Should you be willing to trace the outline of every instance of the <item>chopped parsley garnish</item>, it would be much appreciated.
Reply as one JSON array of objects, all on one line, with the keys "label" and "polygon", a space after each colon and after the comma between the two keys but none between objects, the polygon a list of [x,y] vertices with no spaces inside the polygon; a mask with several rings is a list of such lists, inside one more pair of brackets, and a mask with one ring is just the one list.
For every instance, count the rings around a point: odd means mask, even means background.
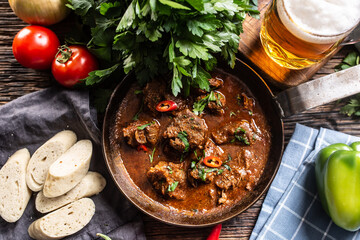
[{"label": "chopped parsley garnish", "polygon": [[232,111],[230,113],[230,117],[235,116],[236,116],[236,113]]},{"label": "chopped parsley garnish", "polygon": [[156,148],[157,147],[154,147],[151,154],[149,154],[150,163],[154,162],[153,161],[154,155]]},{"label": "chopped parsley garnish", "polygon": [[[219,98],[222,98],[221,94],[217,93],[216,94],[216,96],[213,90],[210,93],[203,98],[193,104],[193,111],[196,115],[200,115],[204,110],[206,106],[209,102],[213,101],[217,103],[217,105],[222,106],[221,102],[220,102]],[[218,97],[216,97],[217,94]]]},{"label": "chopped parsley garnish", "polygon": [[242,142],[247,145],[250,145],[250,143],[246,135],[246,130],[241,127],[238,127],[235,132],[234,138],[235,136],[235,138],[231,140],[231,142],[235,142],[237,140],[240,142]]},{"label": "chopped parsley garnish", "polygon": [[215,99],[216,103],[218,106],[222,107],[222,104],[220,100],[221,99],[224,97],[219,93],[217,92],[215,95]]},{"label": "chopped parsley garnish", "polygon": [[191,167],[193,170],[196,166],[196,163],[197,162],[193,161],[191,163]]},{"label": "chopped parsley garnish", "polygon": [[138,130],[144,130],[146,127],[151,125],[155,123],[154,121],[151,122],[137,127]]},{"label": "chopped parsley garnish", "polygon": [[136,95],[144,93],[143,92],[143,90],[135,90],[134,93]]},{"label": "chopped parsley garnish", "polygon": [[194,102],[193,107],[193,111],[196,115],[200,115],[204,110],[209,101],[210,94],[208,95],[207,96],[203,98],[198,101]]},{"label": "chopped parsley garnish", "polygon": [[205,170],[204,168],[200,168],[202,169],[199,169],[199,177],[200,177],[202,181],[206,181],[206,177],[207,173],[218,171],[220,169],[215,168],[207,169]]},{"label": "chopped parsley garnish", "polygon": [[194,149],[194,154],[197,160],[200,160],[201,158],[201,157],[197,155],[197,151],[195,150]]},{"label": "chopped parsley garnish", "polygon": [[230,154],[228,154],[228,158],[227,159],[224,163],[226,163],[232,160],[232,158]]},{"label": "chopped parsley garnish", "polygon": [[224,169],[219,169],[217,173],[217,175],[219,175],[223,173]]},{"label": "chopped parsley garnish", "polygon": [[231,171],[231,167],[229,165],[225,164],[222,165],[228,170]]},{"label": "chopped parsley garnish", "polygon": [[183,151],[184,153],[188,152],[189,148],[189,143],[187,137],[188,135],[186,131],[182,131],[178,133],[177,137],[184,143],[185,147],[184,151]]},{"label": "chopped parsley garnish", "polygon": [[249,112],[248,112],[251,117],[253,114],[253,112],[249,110]]},{"label": "chopped parsley garnish", "polygon": [[168,186],[167,191],[169,192],[173,192],[176,188],[177,187],[179,182],[177,181],[174,182]]},{"label": "chopped parsley garnish", "polygon": [[242,142],[247,145],[250,145],[250,143],[246,137],[245,136],[235,135],[235,137],[238,141]]},{"label": "chopped parsley garnish", "polygon": [[165,167],[169,170],[169,174],[172,174],[173,172],[172,168],[169,166]]},{"label": "chopped parsley garnish", "polygon": [[235,132],[235,134],[240,133],[244,133],[245,135],[246,131],[246,130],[241,127],[238,127]]}]

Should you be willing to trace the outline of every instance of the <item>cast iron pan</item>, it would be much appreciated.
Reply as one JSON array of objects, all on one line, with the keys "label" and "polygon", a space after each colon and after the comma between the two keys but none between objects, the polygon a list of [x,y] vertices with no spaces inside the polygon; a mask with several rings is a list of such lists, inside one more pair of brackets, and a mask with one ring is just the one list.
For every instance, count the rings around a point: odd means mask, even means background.
[{"label": "cast iron pan", "polygon": [[106,163],[112,177],[117,186],[120,190],[134,205],[147,214],[163,222],[179,226],[196,227],[201,227],[211,225],[225,221],[241,213],[254,204],[269,187],[272,181],[275,176],[280,163],[283,150],[284,138],[283,122],[281,115],[281,110],[271,91],[263,80],[258,74],[242,61],[237,60],[234,70],[225,65],[220,65],[219,68],[234,76],[247,85],[262,107],[269,124],[272,137],[272,145],[267,163],[262,176],[257,185],[249,194],[236,205],[231,208],[223,209],[210,214],[196,214],[192,216],[170,209],[153,200],[143,193],[134,183],[127,172],[120,155],[114,151],[110,143],[110,133],[115,122],[116,113],[121,102],[130,86],[135,80],[134,75],[128,75],[119,84],[114,91],[110,99],[106,112],[103,127],[103,134],[102,138],[103,146],[103,152]]}]

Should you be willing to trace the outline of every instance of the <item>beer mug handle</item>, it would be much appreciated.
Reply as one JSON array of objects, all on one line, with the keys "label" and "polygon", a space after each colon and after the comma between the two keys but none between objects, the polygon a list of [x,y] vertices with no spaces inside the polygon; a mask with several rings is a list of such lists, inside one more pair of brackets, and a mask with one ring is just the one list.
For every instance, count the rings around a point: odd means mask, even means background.
[{"label": "beer mug handle", "polygon": [[275,98],[283,111],[282,115],[286,117],[299,113],[311,108],[335,101],[355,94],[360,92],[360,65],[358,65],[338,72],[336,72],[325,76],[302,84],[295,87],[290,88],[279,93]]}]

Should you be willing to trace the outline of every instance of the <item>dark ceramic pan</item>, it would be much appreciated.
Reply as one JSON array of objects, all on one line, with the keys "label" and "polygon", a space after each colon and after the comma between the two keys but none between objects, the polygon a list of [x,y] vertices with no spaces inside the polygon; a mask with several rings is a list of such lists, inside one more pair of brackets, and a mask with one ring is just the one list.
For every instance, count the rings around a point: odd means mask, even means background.
[{"label": "dark ceramic pan", "polygon": [[[267,163],[261,178],[255,188],[244,198],[237,204],[230,208],[225,208],[210,214],[202,214],[188,215],[172,210],[153,200],[143,193],[134,183],[127,172],[120,155],[115,152],[110,143],[110,134],[113,128],[117,111],[120,103],[125,96],[127,90],[135,80],[133,75],[126,76],[114,91],[110,99],[106,112],[103,127],[103,134],[102,139],[104,156],[107,166],[114,181],[121,192],[137,207],[145,213],[163,222],[179,226],[196,227],[201,227],[211,225],[225,221],[243,212],[255,203],[265,192],[269,187],[276,174],[279,167],[284,146],[284,132],[282,119],[284,115],[290,115],[297,112],[316,105],[312,99],[303,102],[299,100],[299,94],[310,91],[308,86],[293,89],[283,92],[278,96],[274,96],[267,85],[259,75],[244,62],[237,60],[235,67],[232,69],[224,65],[218,67],[234,76],[247,85],[250,90],[258,100],[268,121],[272,137],[272,145]],[[360,71],[358,71],[359,77],[360,80]]]}]

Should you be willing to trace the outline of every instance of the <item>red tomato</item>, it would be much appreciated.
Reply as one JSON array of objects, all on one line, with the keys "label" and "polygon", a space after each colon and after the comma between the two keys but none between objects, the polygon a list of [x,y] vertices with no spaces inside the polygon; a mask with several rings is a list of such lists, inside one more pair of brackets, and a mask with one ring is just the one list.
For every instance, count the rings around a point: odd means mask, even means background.
[{"label": "red tomato", "polygon": [[44,27],[38,26],[27,26],[18,32],[14,38],[12,47],[14,56],[19,63],[25,67],[41,70],[50,68],[55,55],[60,44],[59,40],[54,32]]},{"label": "red tomato", "polygon": [[53,61],[52,66],[52,73],[55,79],[62,85],[66,87],[72,87],[81,80],[87,77],[90,72],[98,69],[98,64],[97,60],[86,48],[82,46],[74,45],[75,46],[62,47],[62,49]]}]

